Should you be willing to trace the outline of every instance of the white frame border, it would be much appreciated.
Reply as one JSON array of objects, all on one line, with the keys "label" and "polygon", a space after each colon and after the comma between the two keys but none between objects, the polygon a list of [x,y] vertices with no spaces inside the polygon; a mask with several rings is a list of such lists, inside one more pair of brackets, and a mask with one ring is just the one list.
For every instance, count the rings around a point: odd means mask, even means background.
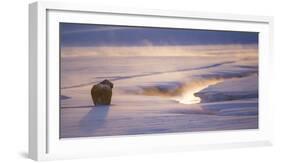
[{"label": "white frame border", "polygon": [[[93,154],[78,154],[75,156],[70,156],[66,154],[51,154],[47,152],[49,138],[47,130],[48,130],[47,115],[46,109],[48,105],[47,100],[48,90],[46,89],[48,82],[47,69],[48,65],[47,58],[47,11],[50,10],[78,11],[85,12],[106,13],[145,16],[151,16],[177,18],[184,18],[206,20],[218,20],[239,22],[260,23],[268,24],[269,28],[268,39],[268,52],[271,56],[266,59],[264,66],[268,66],[273,63],[274,60],[272,52],[273,28],[273,17],[224,14],[193,12],[179,11],[154,10],[146,9],[119,8],[106,6],[95,6],[95,4],[75,3],[42,2],[36,2],[29,5],[29,19],[30,23],[29,30],[29,157],[35,160],[39,160],[62,159],[93,156],[98,156]],[[188,146],[180,146],[178,150],[220,148],[250,146],[268,145],[272,143],[272,128],[269,128],[264,138],[257,141],[249,141],[249,139],[239,143],[231,143],[227,142],[222,144],[217,143],[209,144],[191,144]],[[162,152],[175,151],[177,147],[172,148],[174,149],[158,150]],[[272,110],[274,106],[269,105],[269,115],[273,115]],[[136,137],[127,137],[133,142]],[[158,135],[154,135],[151,139],[158,139]],[[270,72],[269,66],[264,72]],[[119,153],[131,153],[128,151],[123,151]],[[270,73],[265,77],[273,77]],[[270,120],[269,124],[273,124],[273,120]],[[268,93],[274,90],[270,88]],[[170,137],[176,136],[172,134]],[[179,135],[184,136],[184,133]],[[146,153],[143,151],[137,151],[140,152]],[[112,153],[109,155],[116,155]]]}]

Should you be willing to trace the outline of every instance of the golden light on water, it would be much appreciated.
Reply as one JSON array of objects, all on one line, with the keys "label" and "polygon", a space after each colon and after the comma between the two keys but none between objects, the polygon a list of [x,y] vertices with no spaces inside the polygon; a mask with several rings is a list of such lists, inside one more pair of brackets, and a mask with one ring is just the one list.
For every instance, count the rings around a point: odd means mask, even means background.
[{"label": "golden light on water", "polygon": [[177,101],[182,104],[196,104],[201,102],[201,98],[196,96],[195,95],[195,94],[208,87],[224,81],[224,79],[220,78],[214,78],[210,79],[205,79],[188,82],[175,89],[162,89],[158,87],[156,87],[144,88],[139,94],[151,96],[159,96],[171,99]]},{"label": "golden light on water", "polygon": [[223,81],[223,79],[210,79],[212,80],[203,81],[199,81],[196,83],[191,85],[187,85],[184,92],[183,91],[182,96],[173,98],[175,100],[179,102],[179,103],[186,104],[196,104],[201,102],[201,98],[200,97],[196,97],[194,94],[201,91],[202,90],[212,85],[219,83]]}]

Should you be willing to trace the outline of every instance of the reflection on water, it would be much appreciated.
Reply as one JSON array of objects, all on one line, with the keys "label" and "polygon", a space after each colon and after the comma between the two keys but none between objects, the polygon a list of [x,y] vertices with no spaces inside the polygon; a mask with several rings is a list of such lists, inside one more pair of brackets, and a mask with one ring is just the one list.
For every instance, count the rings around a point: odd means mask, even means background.
[{"label": "reflection on water", "polygon": [[180,103],[185,104],[193,104],[200,103],[201,101],[200,97],[196,97],[195,94],[196,93],[197,93],[211,85],[214,85],[218,83],[223,82],[223,79],[211,79],[209,80],[205,80],[197,81],[185,86],[183,89],[183,93],[180,96],[172,98]]},{"label": "reflection on water", "polygon": [[195,93],[197,93],[211,85],[214,85],[224,81],[226,79],[222,78],[210,78],[212,79],[207,79],[195,80],[191,82],[181,84],[176,86],[166,85],[155,86],[142,88],[142,92],[135,92],[133,93],[138,94],[150,96],[158,96],[168,98],[180,102],[178,103],[187,104],[193,104],[200,103],[201,101],[200,97],[195,96]]}]

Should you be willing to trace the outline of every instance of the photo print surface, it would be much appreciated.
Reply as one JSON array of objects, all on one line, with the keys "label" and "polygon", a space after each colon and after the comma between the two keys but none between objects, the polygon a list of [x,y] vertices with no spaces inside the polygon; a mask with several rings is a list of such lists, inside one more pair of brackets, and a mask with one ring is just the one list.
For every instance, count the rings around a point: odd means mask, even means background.
[{"label": "photo print surface", "polygon": [[123,26],[86,24],[60,23],[60,138],[108,136],[172,133],[253,129],[258,129],[258,33],[254,32],[222,31],[169,28]]}]

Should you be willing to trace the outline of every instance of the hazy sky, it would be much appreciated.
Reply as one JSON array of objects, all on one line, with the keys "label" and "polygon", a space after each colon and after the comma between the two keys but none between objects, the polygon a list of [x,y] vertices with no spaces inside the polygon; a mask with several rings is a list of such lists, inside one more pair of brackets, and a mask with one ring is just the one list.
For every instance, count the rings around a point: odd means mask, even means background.
[{"label": "hazy sky", "polygon": [[79,24],[67,23],[61,23],[60,27],[60,31],[61,45],[64,47],[71,47],[112,46],[130,46],[161,45],[195,45],[218,44],[258,44],[258,33],[254,32],[236,32],[214,31],[202,30],[182,29],[162,28],[140,27],[117,26],[105,25]]}]

